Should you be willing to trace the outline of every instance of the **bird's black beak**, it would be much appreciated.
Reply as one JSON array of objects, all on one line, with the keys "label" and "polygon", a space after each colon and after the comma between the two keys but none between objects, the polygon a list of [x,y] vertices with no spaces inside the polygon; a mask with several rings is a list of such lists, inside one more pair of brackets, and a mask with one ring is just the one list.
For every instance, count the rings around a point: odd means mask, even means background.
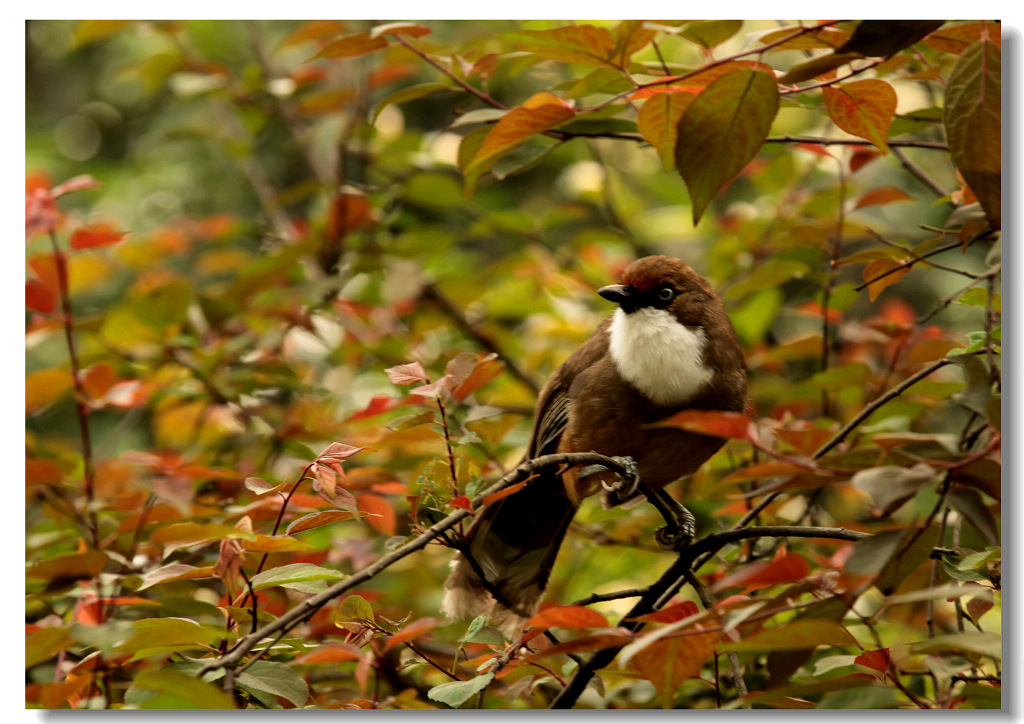
[{"label": "bird's black beak", "polygon": [[599,289],[597,293],[604,298],[617,304],[627,313],[634,311],[635,307],[632,288],[624,285],[609,285]]}]

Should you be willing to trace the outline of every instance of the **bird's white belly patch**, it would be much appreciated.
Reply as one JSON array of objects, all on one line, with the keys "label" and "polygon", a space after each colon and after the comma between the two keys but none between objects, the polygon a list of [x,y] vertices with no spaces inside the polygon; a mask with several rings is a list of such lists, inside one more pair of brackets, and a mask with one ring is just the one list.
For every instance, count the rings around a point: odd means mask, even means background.
[{"label": "bird's white belly patch", "polygon": [[703,363],[703,353],[707,340],[704,329],[684,326],[667,310],[646,308],[627,314],[620,308],[615,311],[610,331],[610,352],[620,374],[653,402],[666,406],[683,404],[693,398],[711,379],[713,372]]}]

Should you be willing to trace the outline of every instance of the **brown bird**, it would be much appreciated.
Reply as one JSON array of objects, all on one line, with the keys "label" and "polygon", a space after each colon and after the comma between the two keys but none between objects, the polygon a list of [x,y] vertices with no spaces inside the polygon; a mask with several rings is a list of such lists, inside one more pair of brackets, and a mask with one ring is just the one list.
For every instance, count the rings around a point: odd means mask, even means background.
[{"label": "brown bird", "polygon": [[[640,479],[680,516],[676,530],[660,530],[660,542],[668,546],[693,538],[693,517],[661,489],[667,484],[695,471],[725,443],[723,439],[673,428],[652,428],[648,426],[685,409],[743,411],[747,403],[746,370],[740,343],[718,295],[701,275],[677,258],[652,256],[633,261],[622,274],[622,284],[603,287],[597,293],[620,306],[558,369],[540,392],[527,459],[557,452],[596,452],[634,465]],[[581,499],[604,489],[606,508],[638,498],[635,481],[624,481],[604,466],[574,467],[561,475],[550,469],[528,483],[525,488],[480,510],[466,534],[466,547],[454,556],[441,610],[452,619],[484,615],[511,634],[535,611],[565,534]]]}]

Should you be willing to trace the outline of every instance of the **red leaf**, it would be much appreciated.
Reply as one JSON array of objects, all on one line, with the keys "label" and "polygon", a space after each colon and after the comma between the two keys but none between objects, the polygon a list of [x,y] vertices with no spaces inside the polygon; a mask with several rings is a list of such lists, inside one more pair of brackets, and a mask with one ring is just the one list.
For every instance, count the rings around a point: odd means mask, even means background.
[{"label": "red leaf", "polygon": [[501,374],[503,367],[496,354],[479,355],[470,353],[462,353],[453,358],[446,367],[446,371],[451,377],[449,384],[454,398],[459,401],[463,400],[475,391],[494,379]]},{"label": "red leaf", "polygon": [[111,388],[117,380],[117,376],[115,370],[108,364],[104,363],[100,363],[90,367],[83,372],[81,376],[81,382],[86,393],[92,398],[97,400],[103,397]]},{"label": "red leaf", "polygon": [[56,297],[54,293],[48,286],[38,279],[31,278],[26,281],[26,308],[43,314],[51,314],[55,309],[56,301]]},{"label": "red leaf", "polygon": [[470,500],[466,495],[461,495],[454,498],[450,503],[451,506],[463,509],[472,512],[472,505]]},{"label": "red leaf", "polygon": [[748,417],[740,413],[716,411],[690,410],[684,410],[658,423],[654,423],[651,427],[673,427],[717,437],[751,440],[750,428],[751,423]]},{"label": "red leaf", "polygon": [[891,660],[890,651],[887,647],[883,649],[865,651],[856,657],[854,663],[865,666],[885,674],[889,669]]},{"label": "red leaf", "polygon": [[850,159],[850,168],[851,172],[855,172],[873,160],[883,155],[875,148],[861,147],[854,150]]},{"label": "red leaf", "polygon": [[119,231],[108,225],[101,224],[97,225],[80,227],[72,233],[70,241],[71,249],[85,249],[109,246],[118,243],[126,236],[128,232]]},{"label": "red leaf", "polygon": [[373,528],[382,533],[392,536],[396,534],[396,516],[392,507],[386,499],[371,493],[363,493],[357,496],[357,501],[359,509],[369,514],[366,520]]},{"label": "red leaf", "polygon": [[713,657],[720,633],[716,630],[686,636],[668,637],[653,642],[636,652],[631,660],[632,665],[648,680],[653,684],[658,691],[663,708],[671,708],[675,692],[686,679],[699,676],[702,666]]},{"label": "red leaf", "polygon": [[582,606],[560,606],[546,609],[535,615],[527,621],[524,627],[533,627],[550,628],[555,627],[569,629],[581,629],[607,627],[609,625],[606,619],[601,613]]},{"label": "red leaf", "polygon": [[792,554],[781,552],[771,561],[759,561],[742,567],[738,570],[715,583],[713,590],[718,591],[743,586],[744,593],[780,583],[800,581],[808,576],[810,572],[808,564],[804,558],[796,554]]},{"label": "red leaf", "polygon": [[404,386],[428,381],[428,377],[419,362],[412,362],[389,368],[386,372],[389,379],[393,384]]},{"label": "red leaf", "polygon": [[857,209],[874,205],[882,205],[902,201],[913,201],[912,197],[901,189],[891,186],[885,186],[870,190],[863,195],[856,203],[854,208]]},{"label": "red leaf", "polygon": [[659,610],[630,619],[637,621],[659,623],[674,623],[699,613],[699,608],[696,603],[687,600],[666,607]]},{"label": "red leaf", "polygon": [[342,192],[335,195],[331,202],[325,233],[327,239],[335,241],[343,238],[354,231],[371,226],[373,222],[372,213],[372,207],[364,194],[349,192]]},{"label": "red leaf", "polygon": [[290,535],[345,520],[350,520],[356,517],[354,513],[346,511],[331,510],[308,514],[292,522],[286,529],[286,533]]}]

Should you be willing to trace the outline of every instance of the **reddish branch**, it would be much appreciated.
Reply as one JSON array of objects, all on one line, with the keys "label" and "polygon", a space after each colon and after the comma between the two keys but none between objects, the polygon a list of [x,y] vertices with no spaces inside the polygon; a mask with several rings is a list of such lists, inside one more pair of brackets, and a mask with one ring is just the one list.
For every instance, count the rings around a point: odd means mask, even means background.
[{"label": "reddish branch", "polygon": [[55,234],[52,230],[49,235],[52,245],[58,280],[59,292],[62,311],[62,322],[67,343],[75,395],[75,405],[80,432],[83,462],[83,484],[86,503],[86,514],[90,534],[94,548],[100,549],[98,524],[93,505],[95,489],[94,467],[89,424],[89,419],[91,411],[83,381],[74,335],[73,324],[74,319],[70,299],[69,279],[67,261],[67,256],[59,247]]}]

